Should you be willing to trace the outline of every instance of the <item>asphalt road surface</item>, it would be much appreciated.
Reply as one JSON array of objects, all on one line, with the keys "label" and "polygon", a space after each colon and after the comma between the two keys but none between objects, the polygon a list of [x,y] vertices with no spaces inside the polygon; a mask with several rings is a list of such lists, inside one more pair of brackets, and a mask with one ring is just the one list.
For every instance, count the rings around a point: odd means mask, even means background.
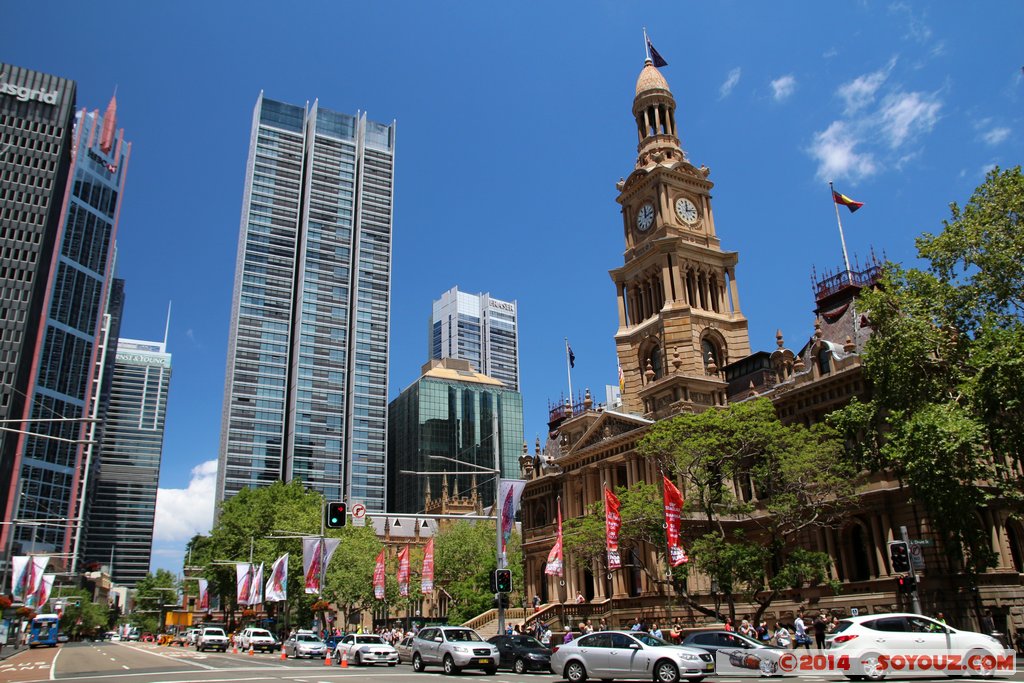
[{"label": "asphalt road surface", "polygon": [[[88,683],[274,683],[282,681],[301,683],[353,683],[371,680],[375,683],[444,683],[452,678],[435,669],[417,675],[408,664],[395,667],[355,667],[325,666],[322,660],[281,660],[279,653],[267,654],[198,653],[193,649],[162,647],[149,643],[108,642],[98,643],[71,643],[59,647],[25,651],[0,662],[0,683],[39,683],[54,680]],[[503,671],[493,676],[474,671],[468,671],[457,676],[468,683],[554,683],[561,679],[551,674],[515,674]],[[789,683],[830,683],[845,679],[829,676],[785,677]],[[741,677],[721,675],[708,679],[705,683],[754,683],[756,677]],[[1017,673],[1010,680],[1024,683],[1024,675]]]}]

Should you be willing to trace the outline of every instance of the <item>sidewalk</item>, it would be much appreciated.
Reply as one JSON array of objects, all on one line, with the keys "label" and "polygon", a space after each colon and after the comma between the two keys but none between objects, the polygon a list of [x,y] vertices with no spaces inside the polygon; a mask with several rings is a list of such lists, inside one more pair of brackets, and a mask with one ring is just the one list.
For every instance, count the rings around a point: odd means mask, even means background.
[{"label": "sidewalk", "polygon": [[0,651],[0,662],[18,653],[26,651],[30,649],[27,645],[14,645],[8,644],[3,646],[2,651]]}]

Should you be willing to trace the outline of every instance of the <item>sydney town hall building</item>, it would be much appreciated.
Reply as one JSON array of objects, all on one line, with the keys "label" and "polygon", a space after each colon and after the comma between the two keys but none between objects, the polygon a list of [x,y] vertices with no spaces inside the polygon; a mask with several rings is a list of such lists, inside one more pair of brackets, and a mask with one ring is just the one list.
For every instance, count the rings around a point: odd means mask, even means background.
[{"label": "sydney town hall building", "polygon": [[[813,424],[854,397],[871,394],[858,355],[870,333],[869,321],[855,309],[857,292],[876,283],[881,269],[874,260],[863,270],[826,275],[816,282],[813,325],[809,342],[797,351],[787,349],[780,333],[775,350],[752,353],[736,275],[738,252],[723,250],[715,224],[709,168],[692,164],[680,144],[673,95],[659,70],[648,59],[639,76],[632,108],[639,140],[635,169],[617,185],[625,238],[624,264],[610,273],[618,301],[618,330],[614,339],[624,379],[621,407],[612,409],[586,399],[552,409],[547,443],[520,459],[526,484],[522,505],[525,595],[541,597],[542,609],[529,620],[540,619],[564,629],[584,620],[606,619],[612,628],[629,625],[637,617],[648,623],[679,620],[688,627],[715,621],[673,597],[671,584],[662,580],[664,549],[645,546],[622,549],[623,568],[608,573],[601,560],[583,568],[566,552],[563,577],[545,575],[545,561],[555,541],[557,502],[565,519],[581,516],[590,504],[601,501],[604,483],[611,488],[661,482],[656,464],[641,457],[635,449],[652,424],[677,414],[715,409],[759,396],[771,399],[783,423]],[[1012,637],[1023,628],[1024,527],[998,506],[978,510],[990,532],[996,563],[972,584],[947,556],[933,526],[898,480],[885,472],[863,477],[854,511],[840,525],[803,532],[799,542],[805,548],[829,554],[831,578],[841,587],[805,586],[787,591],[771,603],[763,618],[791,623],[798,610],[842,616],[910,610],[909,598],[897,591],[897,574],[891,567],[886,545],[907,531],[923,561],[918,594],[925,614],[943,613],[955,626],[978,629],[981,611],[991,609],[997,630]],[[692,567],[686,580],[688,598],[710,609],[717,601],[712,581]],[[758,505],[757,491],[736,485],[735,497]],[[738,604],[737,618],[754,615],[755,604]]]}]

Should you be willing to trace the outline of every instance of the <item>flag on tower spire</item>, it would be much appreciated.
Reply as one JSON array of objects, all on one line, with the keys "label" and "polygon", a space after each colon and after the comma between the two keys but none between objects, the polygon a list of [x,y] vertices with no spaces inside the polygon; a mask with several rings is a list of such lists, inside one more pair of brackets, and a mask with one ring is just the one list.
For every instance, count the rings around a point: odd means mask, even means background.
[{"label": "flag on tower spire", "polygon": [[651,60],[654,66],[658,68],[663,67],[668,65],[667,61],[662,57],[654,47],[646,32],[646,27],[644,27],[644,35],[647,52],[647,58]]}]

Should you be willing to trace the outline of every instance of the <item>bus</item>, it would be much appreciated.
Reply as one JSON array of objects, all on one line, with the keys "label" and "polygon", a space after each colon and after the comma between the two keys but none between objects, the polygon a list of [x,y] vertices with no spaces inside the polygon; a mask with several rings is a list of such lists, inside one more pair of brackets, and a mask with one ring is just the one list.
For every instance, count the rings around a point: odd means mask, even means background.
[{"label": "bus", "polygon": [[58,643],[58,632],[59,616],[56,614],[39,614],[32,620],[29,641],[29,647],[33,648],[37,646],[56,646]]}]

